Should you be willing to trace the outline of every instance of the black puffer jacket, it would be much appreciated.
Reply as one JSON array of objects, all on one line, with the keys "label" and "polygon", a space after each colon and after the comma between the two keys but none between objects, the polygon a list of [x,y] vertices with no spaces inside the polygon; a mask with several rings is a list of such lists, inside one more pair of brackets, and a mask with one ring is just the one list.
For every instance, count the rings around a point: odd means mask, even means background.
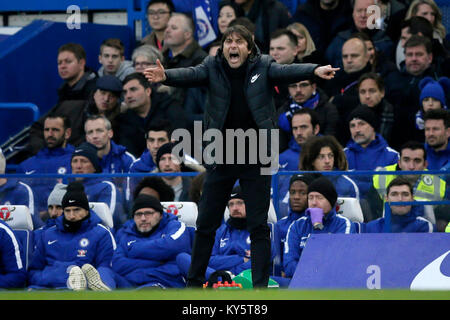
[{"label": "black puffer jacket", "polygon": [[[282,65],[275,63],[274,59],[267,55],[261,55],[259,52],[252,57],[249,57],[244,90],[252,116],[259,129],[272,129],[276,127],[275,110],[272,93],[272,89],[275,83],[292,83],[312,78],[317,64],[296,64]],[[206,107],[204,115],[204,130],[212,128],[222,130],[226,119],[229,108],[231,90],[229,80],[226,75],[222,64],[223,56],[220,50],[215,57],[209,56],[199,65],[191,68],[179,68],[166,70],[167,80],[163,83],[170,86],[182,86],[186,87],[203,86],[208,87],[209,102]]]}]

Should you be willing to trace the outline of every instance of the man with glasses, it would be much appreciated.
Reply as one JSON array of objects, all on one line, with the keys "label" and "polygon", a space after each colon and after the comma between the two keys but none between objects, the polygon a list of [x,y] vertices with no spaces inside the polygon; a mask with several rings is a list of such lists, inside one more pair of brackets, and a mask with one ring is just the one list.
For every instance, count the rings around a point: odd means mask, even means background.
[{"label": "man with glasses", "polygon": [[146,13],[147,11],[147,19],[148,23],[151,28],[151,33],[142,39],[142,43],[145,44],[151,45],[157,48],[162,52],[164,41],[164,32],[167,26],[167,24],[171,15],[175,10],[174,5],[171,0],[153,0],[148,2]]},{"label": "man with glasses", "polygon": [[162,288],[173,287],[177,288],[186,286],[176,263],[176,256],[183,252],[190,253],[190,239],[185,224],[179,221],[177,216],[166,212],[160,202],[153,196],[142,194],[135,199],[132,209],[133,219],[128,221],[116,234],[118,247],[113,256],[112,268],[117,274],[117,281],[118,287],[158,287]]}]

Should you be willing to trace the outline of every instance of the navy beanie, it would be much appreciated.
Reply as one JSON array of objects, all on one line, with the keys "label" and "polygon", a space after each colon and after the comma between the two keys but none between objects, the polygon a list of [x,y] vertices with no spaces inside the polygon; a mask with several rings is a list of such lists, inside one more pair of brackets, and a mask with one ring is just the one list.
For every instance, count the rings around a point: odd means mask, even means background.
[{"label": "navy beanie", "polygon": [[379,120],[377,116],[373,110],[369,107],[365,105],[360,105],[351,112],[348,118],[348,122],[352,121],[354,119],[358,119],[362,120],[366,122],[370,125],[377,131],[379,126]]},{"label": "navy beanie", "polygon": [[89,143],[85,142],[76,148],[72,155],[72,158],[76,156],[83,156],[89,159],[90,161],[93,165],[96,171],[94,172],[98,173],[102,172],[102,169],[100,165],[100,161],[97,154],[97,148],[93,145]]},{"label": "navy beanie", "polygon": [[161,215],[164,211],[164,207],[163,207],[158,199],[152,196],[144,194],[140,194],[134,201],[132,209],[133,216],[135,212],[140,209],[145,208],[151,208],[161,213]]},{"label": "navy beanie", "polygon": [[66,192],[63,197],[61,203],[63,209],[67,207],[80,207],[88,211],[89,211],[89,202],[84,190],[84,188],[81,182],[76,181],[71,183],[67,186]]}]

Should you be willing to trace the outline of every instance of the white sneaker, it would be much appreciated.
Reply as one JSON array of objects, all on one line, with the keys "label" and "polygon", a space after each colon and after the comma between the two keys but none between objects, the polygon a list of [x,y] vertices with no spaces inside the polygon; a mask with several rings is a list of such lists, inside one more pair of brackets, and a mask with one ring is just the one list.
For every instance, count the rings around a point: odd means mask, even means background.
[{"label": "white sneaker", "polygon": [[71,268],[67,282],[67,284],[68,288],[73,290],[76,291],[86,290],[87,286],[87,283],[86,278],[83,272],[80,267],[76,266],[75,266]]},{"label": "white sneaker", "polygon": [[103,282],[98,271],[90,264],[84,264],[82,267],[82,271],[86,277],[87,279],[87,284],[90,289],[94,291],[111,291],[111,289],[105,284]]}]

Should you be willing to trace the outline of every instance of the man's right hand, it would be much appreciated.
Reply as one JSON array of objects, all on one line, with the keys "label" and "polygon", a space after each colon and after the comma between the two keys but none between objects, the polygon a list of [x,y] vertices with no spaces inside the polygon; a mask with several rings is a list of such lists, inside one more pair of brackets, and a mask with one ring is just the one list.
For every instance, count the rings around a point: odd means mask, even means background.
[{"label": "man's right hand", "polygon": [[148,68],[144,70],[144,74],[146,78],[147,78],[149,82],[154,83],[162,82],[166,80],[165,70],[159,59],[156,60],[156,65],[151,66]]}]

